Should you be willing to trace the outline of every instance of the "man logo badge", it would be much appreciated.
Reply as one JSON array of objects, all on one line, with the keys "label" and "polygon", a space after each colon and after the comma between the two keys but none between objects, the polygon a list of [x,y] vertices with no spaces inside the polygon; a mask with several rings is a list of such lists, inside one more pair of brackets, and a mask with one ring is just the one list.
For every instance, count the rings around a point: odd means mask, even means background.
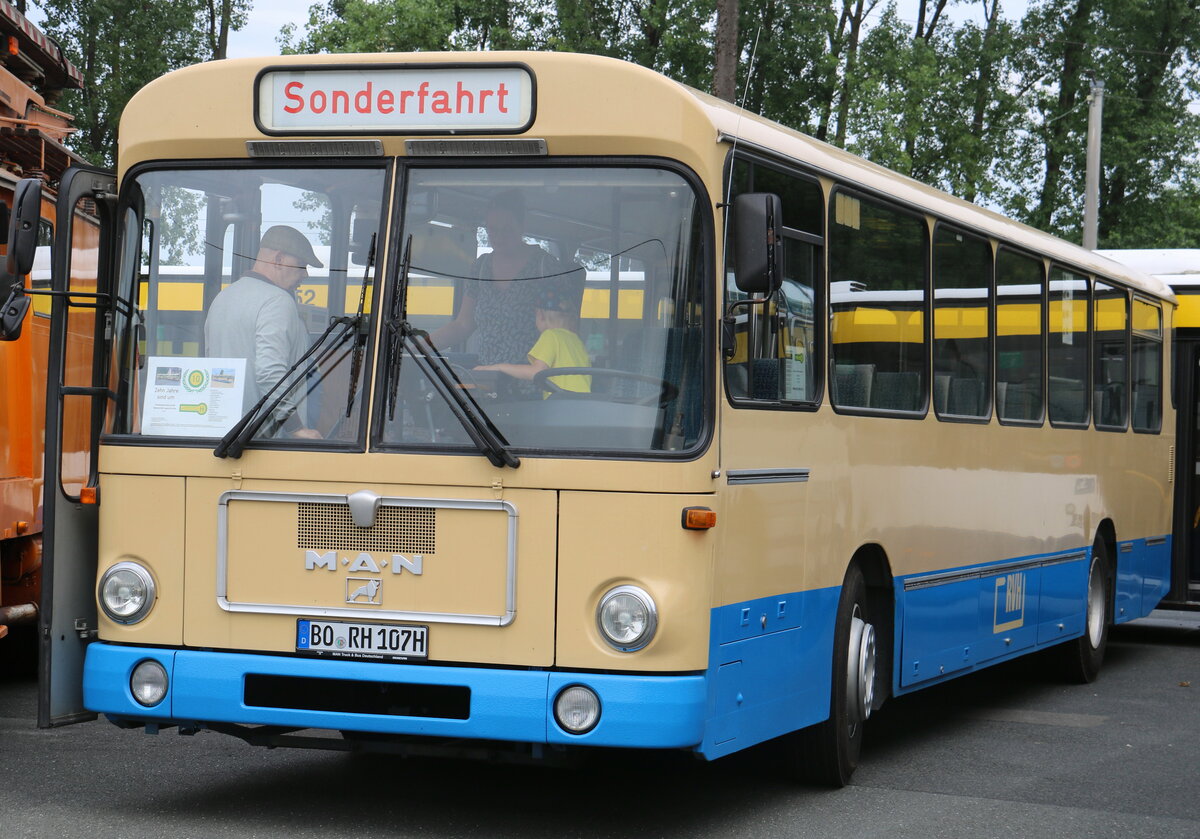
[{"label": "man logo badge", "polygon": [[381,581],[377,579],[368,579],[347,577],[347,603],[360,603],[364,601],[359,599],[364,597],[367,604],[380,605],[379,597],[381,589]]}]

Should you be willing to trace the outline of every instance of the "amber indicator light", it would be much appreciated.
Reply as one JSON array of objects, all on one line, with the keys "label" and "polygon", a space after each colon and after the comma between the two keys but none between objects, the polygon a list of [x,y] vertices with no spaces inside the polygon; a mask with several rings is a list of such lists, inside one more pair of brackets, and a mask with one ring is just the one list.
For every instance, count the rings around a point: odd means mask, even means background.
[{"label": "amber indicator light", "polygon": [[81,488],[80,493],[80,503],[88,505],[94,505],[98,503],[98,496],[97,487],[91,486],[86,486]]},{"label": "amber indicator light", "polygon": [[705,530],[714,527],[716,523],[716,513],[707,507],[687,507],[682,510],[682,525],[684,529],[695,530]]}]

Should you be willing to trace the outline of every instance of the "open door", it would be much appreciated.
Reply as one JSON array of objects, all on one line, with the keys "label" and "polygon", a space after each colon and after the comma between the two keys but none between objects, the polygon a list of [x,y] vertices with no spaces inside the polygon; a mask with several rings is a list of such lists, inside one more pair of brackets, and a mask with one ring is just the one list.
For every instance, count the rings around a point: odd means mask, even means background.
[{"label": "open door", "polygon": [[114,275],[115,177],[111,172],[73,167],[63,177],[58,195],[56,233],[52,256],[52,313],[49,343],[43,499],[44,544],[43,587],[40,620],[41,647],[38,726],[57,726],[94,718],[83,706],[82,674],[85,648],[96,632],[95,588],[98,517],[97,445],[115,398],[108,382],[113,311],[111,288]]}]

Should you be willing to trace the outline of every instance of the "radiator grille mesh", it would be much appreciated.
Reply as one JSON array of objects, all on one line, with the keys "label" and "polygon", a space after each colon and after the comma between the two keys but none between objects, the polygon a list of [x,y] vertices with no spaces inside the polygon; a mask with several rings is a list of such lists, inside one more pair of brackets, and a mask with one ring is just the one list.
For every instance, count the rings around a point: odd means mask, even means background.
[{"label": "radiator grille mesh", "polygon": [[298,506],[297,527],[297,546],[303,549],[364,551],[368,552],[433,554],[436,550],[436,508],[420,507],[379,506],[374,526],[364,529],[355,525],[348,505],[300,502]]}]

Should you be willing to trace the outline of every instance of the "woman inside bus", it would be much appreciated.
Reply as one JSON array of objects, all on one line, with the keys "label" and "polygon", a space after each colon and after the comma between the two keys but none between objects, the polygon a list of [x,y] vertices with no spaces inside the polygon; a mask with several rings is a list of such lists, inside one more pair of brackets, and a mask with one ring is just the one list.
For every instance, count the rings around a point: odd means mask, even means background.
[{"label": "woman inside bus", "polygon": [[474,339],[470,348],[480,365],[503,364],[526,364],[528,350],[538,341],[539,333],[535,320],[539,281],[561,275],[563,270],[559,261],[542,248],[525,242],[523,236],[525,206],[523,192],[514,189],[497,194],[489,203],[484,224],[491,252],[482,255],[475,263],[472,282],[468,282],[459,311],[452,321],[429,333],[434,346],[444,349]]}]

